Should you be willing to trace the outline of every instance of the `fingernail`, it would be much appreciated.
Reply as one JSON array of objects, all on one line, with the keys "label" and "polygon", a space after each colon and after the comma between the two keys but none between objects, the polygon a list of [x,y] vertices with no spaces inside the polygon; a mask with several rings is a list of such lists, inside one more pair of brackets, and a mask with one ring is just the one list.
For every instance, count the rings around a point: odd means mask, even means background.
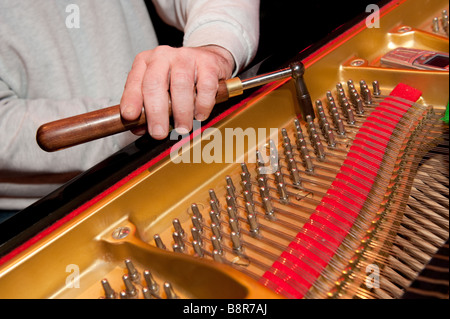
[{"label": "fingernail", "polygon": [[176,132],[182,135],[188,134],[190,130],[187,127],[183,126],[179,126],[178,128],[177,126],[175,130],[178,131]]},{"label": "fingernail", "polygon": [[195,115],[196,120],[201,121],[207,120],[206,119],[207,117],[203,114],[199,113]]},{"label": "fingernail", "polygon": [[165,137],[166,135],[166,133],[162,126],[157,124],[152,127],[151,132],[150,134],[154,137]]}]

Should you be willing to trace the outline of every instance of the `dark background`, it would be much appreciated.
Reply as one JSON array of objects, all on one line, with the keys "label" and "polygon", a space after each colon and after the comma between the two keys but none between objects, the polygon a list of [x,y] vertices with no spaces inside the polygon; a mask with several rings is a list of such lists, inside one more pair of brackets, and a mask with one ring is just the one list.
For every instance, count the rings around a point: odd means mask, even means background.
[{"label": "dark background", "polygon": [[[367,5],[380,2],[375,0],[320,1],[316,0],[261,0],[260,11],[260,34],[259,47],[256,57],[247,69],[264,61],[257,73],[269,72],[271,68],[276,68],[295,56],[301,51],[327,37],[332,31],[342,29],[359,21],[369,14],[365,12]],[[161,45],[182,46],[182,32],[165,24],[158,16],[151,1],[147,0],[147,6]]]}]

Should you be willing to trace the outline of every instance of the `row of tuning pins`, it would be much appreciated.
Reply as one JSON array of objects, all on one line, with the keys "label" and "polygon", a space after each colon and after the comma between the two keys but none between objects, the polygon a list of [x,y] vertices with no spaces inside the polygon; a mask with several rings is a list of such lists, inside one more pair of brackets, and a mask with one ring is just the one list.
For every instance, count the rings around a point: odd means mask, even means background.
[{"label": "row of tuning pins", "polygon": [[[242,233],[245,232],[252,237],[259,238],[260,234],[260,228],[259,217],[263,214],[265,219],[270,220],[276,219],[273,203],[274,197],[270,192],[268,175],[260,173],[262,168],[266,167],[259,153],[258,158],[256,185],[252,182],[250,173],[246,164],[242,162],[240,175],[241,195],[230,176],[226,176],[226,203],[223,203],[224,210],[214,190],[209,190],[209,223],[200,211],[199,206],[195,203],[191,205],[191,237],[193,241],[189,242],[196,256],[202,257],[208,255],[218,262],[224,262],[224,237],[228,238],[231,244],[231,252],[237,256],[245,257],[244,249],[245,243],[242,239]],[[183,253],[187,252],[188,235],[183,228],[179,219],[175,218],[172,223],[174,230],[172,234],[174,244],[171,246],[174,252]],[[277,200],[283,203],[287,203],[289,199],[285,181],[280,169],[279,161],[275,161],[271,170],[275,170],[274,179],[277,190]],[[166,246],[158,234],[154,236],[156,247],[167,250]],[[205,251],[205,241],[212,243],[212,252]],[[262,202],[258,202],[254,194],[258,191]],[[257,211],[258,205],[263,207],[263,213]],[[229,233],[225,230],[224,224],[228,224]],[[271,154],[275,157],[275,149],[271,149]],[[244,210],[245,217],[239,212]],[[275,148],[273,141],[270,148]],[[208,230],[212,236],[207,237]],[[238,203],[243,202],[244,208]],[[241,225],[245,223],[245,228]]]},{"label": "row of tuning pins", "polygon": [[[346,137],[345,119],[348,125],[355,125],[357,116],[362,116],[365,111],[365,107],[373,105],[374,101],[373,98],[381,95],[380,87],[378,81],[372,81],[373,90],[371,91],[364,80],[360,80],[360,90],[358,91],[353,81],[349,80],[347,84],[348,89],[346,93],[342,83],[336,84],[336,99],[330,90],[326,92],[326,104],[328,107],[328,112],[332,120],[332,125],[328,120],[322,101],[318,99],[315,103],[319,129],[323,137],[328,148],[335,148],[337,144],[335,133],[339,136]],[[313,160],[309,154],[308,146],[301,126],[299,121],[295,118],[294,123],[296,130],[296,145],[304,166],[306,172],[314,172]],[[309,115],[305,118],[305,123],[310,142],[316,157],[319,161],[323,161],[326,155],[324,146],[317,128],[312,117]],[[283,146],[289,145],[287,142],[288,138],[286,132],[282,130],[283,137],[284,141]],[[341,117],[343,113],[344,121]]]},{"label": "row of tuning pins", "polygon": [[441,17],[434,17],[432,21],[432,29],[434,33],[440,33],[441,30],[443,30],[448,37],[449,33],[449,22],[448,11],[446,10],[442,10],[441,15]]},{"label": "row of tuning pins", "polygon": [[[104,292],[102,299],[139,299],[141,290],[142,294],[143,299],[162,299],[163,297],[161,293],[160,285],[155,280],[153,276],[149,270],[144,270],[142,276],[138,271],[130,259],[126,259],[125,264],[128,272],[122,276],[122,278],[125,288],[118,293],[112,288],[110,283],[105,277],[101,282]],[[179,297],[175,292],[173,287],[170,282],[164,282],[163,287],[164,292],[167,299],[178,299]],[[143,277],[145,284],[142,284],[142,277]]]}]

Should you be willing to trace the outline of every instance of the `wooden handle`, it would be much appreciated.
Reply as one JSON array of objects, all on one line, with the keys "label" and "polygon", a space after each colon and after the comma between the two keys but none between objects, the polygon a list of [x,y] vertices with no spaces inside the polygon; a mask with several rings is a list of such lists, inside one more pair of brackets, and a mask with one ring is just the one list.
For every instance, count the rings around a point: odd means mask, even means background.
[{"label": "wooden handle", "polygon": [[[36,137],[38,145],[44,150],[48,152],[52,152],[95,140],[136,128],[146,124],[145,112],[142,112],[140,117],[134,121],[126,121],[121,117],[119,105],[109,107],[48,123],[39,127]],[[216,98],[216,103],[224,102],[229,99],[229,94],[226,82],[221,80]]]}]

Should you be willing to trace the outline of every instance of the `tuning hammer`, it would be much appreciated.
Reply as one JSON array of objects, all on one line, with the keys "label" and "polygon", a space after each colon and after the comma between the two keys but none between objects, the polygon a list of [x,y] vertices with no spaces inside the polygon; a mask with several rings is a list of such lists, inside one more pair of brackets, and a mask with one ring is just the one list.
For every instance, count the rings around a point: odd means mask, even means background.
[{"label": "tuning hammer", "polygon": [[[38,130],[36,136],[38,145],[45,151],[51,152],[84,143],[118,133],[137,128],[146,124],[145,112],[142,111],[140,117],[134,121],[126,121],[121,117],[119,104],[87,113],[59,120],[41,125]],[[277,71],[256,76],[248,79],[242,80],[237,77],[224,81],[219,81],[219,88],[216,97],[216,103],[224,102],[230,98],[236,96],[243,94],[244,90],[267,84],[275,81],[292,77],[295,83],[296,93],[300,109],[300,115],[304,121],[309,114],[314,120],[315,116],[311,100],[303,77],[305,70],[304,65],[300,62],[295,62],[288,67]]]}]

